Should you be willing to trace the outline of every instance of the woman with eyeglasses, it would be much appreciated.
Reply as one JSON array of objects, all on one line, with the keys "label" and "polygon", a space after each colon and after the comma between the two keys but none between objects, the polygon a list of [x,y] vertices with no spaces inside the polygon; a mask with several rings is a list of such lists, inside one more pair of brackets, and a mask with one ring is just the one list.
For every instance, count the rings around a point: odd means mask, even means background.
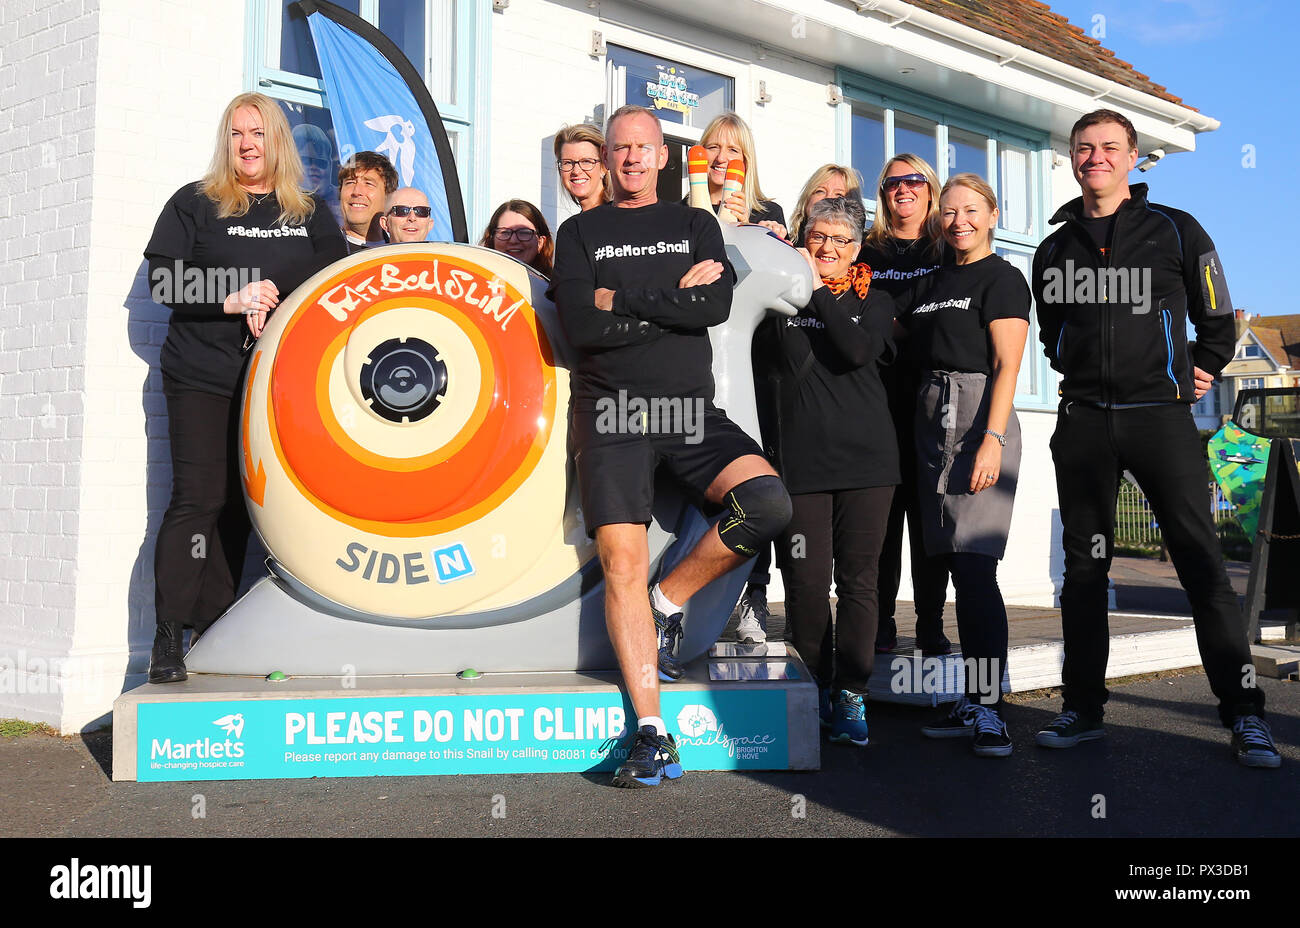
[{"label": "woman with eyeglasses", "polygon": [[[792,499],[793,517],[777,544],[777,558],[785,584],[789,636],[818,683],[820,716],[833,741],[863,745],[869,741],[864,702],[874,664],[877,615],[877,566],[892,496],[899,481],[899,456],[879,366],[893,360],[893,299],[873,285],[870,268],[857,262],[864,232],[865,212],[860,200],[825,197],[808,210],[803,255],[813,271],[813,291],[809,304],[794,318],[778,320],[779,394],[778,454],[781,474]],[[838,600],[832,627],[829,594],[833,579]]]},{"label": "woman with eyeglasses", "polygon": [[509,255],[530,266],[548,278],[552,275],[554,244],[545,219],[538,208],[529,202],[512,198],[500,205],[492,216],[479,244]]},{"label": "woman with eyeglasses", "polygon": [[[943,559],[928,559],[922,539],[915,476],[912,427],[919,384],[913,364],[899,363],[886,372],[885,381],[899,438],[903,478],[893,503],[880,566],[880,620],[876,650],[885,654],[897,648],[896,604],[901,580],[903,523],[907,522],[916,625],[915,645],[926,657],[950,654],[952,645],[943,632],[943,614],[949,578]],[[883,167],[876,190],[877,213],[864,243],[862,259],[872,268],[874,285],[892,295],[901,317],[913,306],[916,289],[941,263],[944,248],[934,218],[938,213],[939,183],[934,169],[916,154],[899,154]],[[907,358],[906,339],[900,341],[900,353]]]},{"label": "woman with eyeglasses", "polygon": [[908,333],[910,358],[922,374],[914,420],[922,533],[927,555],[944,558],[954,584],[959,638],[966,671],[966,694],[949,715],[922,730],[927,737],[970,738],[976,755],[1001,758],[1013,751],[1000,711],[1008,640],[1006,609],[996,579],[997,563],[1005,555],[1020,461],[1021,437],[1012,402],[1029,325],[1031,293],[1022,273],[992,250],[998,214],[994,192],[979,175],[963,173],[951,177],[941,191],[937,225],[954,258],[924,279],[913,306],[901,319]]},{"label": "woman with eyeglasses", "polygon": [[585,211],[612,199],[611,182],[602,160],[602,148],[606,141],[598,128],[588,123],[563,127],[554,137],[553,146],[561,183],[575,204]]},{"label": "woman with eyeglasses", "polygon": [[[205,177],[178,190],[164,206],[145,250],[153,298],[173,310],[161,354],[162,389],[166,402],[172,471],[171,497],[155,541],[155,606],[157,627],[149,668],[151,684],[185,681],[187,673],[181,653],[184,627],[200,634],[232,604],[239,582],[250,525],[242,493],[239,463],[239,389],[250,340],[256,338],[280,300],[323,267],[347,255],[341,229],[321,196],[304,189],[303,168],[281,105],[261,94],[247,93],[233,98],[219,121],[216,148]],[[193,280],[207,281],[207,286],[191,287]]]}]

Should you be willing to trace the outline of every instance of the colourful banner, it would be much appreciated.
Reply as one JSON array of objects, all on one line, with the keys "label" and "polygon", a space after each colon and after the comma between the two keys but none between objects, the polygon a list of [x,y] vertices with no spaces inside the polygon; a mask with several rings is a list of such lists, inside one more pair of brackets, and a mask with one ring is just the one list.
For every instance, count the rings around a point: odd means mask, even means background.
[{"label": "colourful banner", "polygon": [[[612,771],[625,756],[631,740],[625,735],[631,710],[617,691],[384,697],[350,697],[139,704],[137,722],[137,781],[172,781],[500,773]],[[764,770],[789,768],[786,692],[781,690],[664,690],[661,713],[677,739],[686,770]]]}]

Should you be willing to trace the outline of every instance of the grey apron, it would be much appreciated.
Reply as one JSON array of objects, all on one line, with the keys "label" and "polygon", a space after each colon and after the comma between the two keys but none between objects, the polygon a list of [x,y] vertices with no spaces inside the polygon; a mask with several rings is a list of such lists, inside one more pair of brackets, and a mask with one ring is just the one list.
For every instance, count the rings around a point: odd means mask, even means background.
[{"label": "grey apron", "polygon": [[917,453],[918,489],[925,550],[931,556],[947,553],[979,553],[1001,559],[1005,554],[1021,455],[1021,431],[1014,409],[1009,416],[998,481],[994,486],[977,494],[968,490],[976,456],[987,428],[991,383],[987,375],[979,373],[932,371],[924,373],[917,401],[915,439]]}]

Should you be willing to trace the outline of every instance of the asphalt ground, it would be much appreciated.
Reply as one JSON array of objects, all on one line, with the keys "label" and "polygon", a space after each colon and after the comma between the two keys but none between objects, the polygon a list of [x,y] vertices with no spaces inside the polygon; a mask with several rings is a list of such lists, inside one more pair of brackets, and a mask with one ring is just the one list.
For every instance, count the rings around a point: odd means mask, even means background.
[{"label": "asphalt ground", "polygon": [[1114,685],[1107,715],[1107,739],[1068,750],[1039,749],[1032,735],[1059,710],[1059,698],[1048,692],[1011,697],[1004,714],[1016,749],[1009,759],[976,758],[966,742],[926,740],[918,731],[935,710],[880,704],[868,707],[871,743],[864,748],[823,743],[820,772],[691,772],[689,752],[682,757],[687,776],[656,788],[630,791],[609,787],[607,775],[556,774],[164,783],[111,782],[111,741],[106,731],[64,739],[40,734],[0,740],[0,836],[101,837],[629,837],[784,837],[993,836],[1104,837],[1300,836],[1300,684],[1264,680],[1273,732],[1284,758],[1281,770],[1246,769],[1234,762],[1203,673],[1192,671]]}]

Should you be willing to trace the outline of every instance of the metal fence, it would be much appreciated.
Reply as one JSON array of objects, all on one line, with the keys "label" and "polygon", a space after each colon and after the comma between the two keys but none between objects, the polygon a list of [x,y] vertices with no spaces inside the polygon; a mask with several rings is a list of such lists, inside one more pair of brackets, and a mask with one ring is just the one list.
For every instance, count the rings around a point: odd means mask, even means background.
[{"label": "metal fence", "polygon": [[[1120,481],[1116,510],[1115,539],[1116,546],[1157,548],[1163,546],[1163,540],[1159,526],[1149,502],[1138,485],[1126,478]],[[1216,482],[1207,483],[1205,505],[1209,507],[1217,529],[1222,538],[1225,528],[1236,524],[1234,507]]]}]

